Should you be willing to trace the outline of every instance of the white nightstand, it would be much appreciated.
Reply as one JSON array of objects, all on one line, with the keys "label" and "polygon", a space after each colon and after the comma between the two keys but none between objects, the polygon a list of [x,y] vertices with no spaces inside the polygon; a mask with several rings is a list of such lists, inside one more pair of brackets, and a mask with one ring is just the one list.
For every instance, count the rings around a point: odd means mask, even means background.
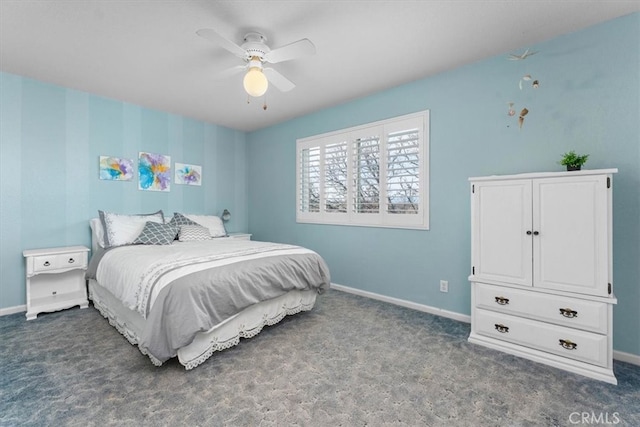
[{"label": "white nightstand", "polygon": [[26,274],[27,320],[32,320],[36,318],[38,313],[56,311],[72,307],[78,305],[82,308],[88,308],[88,302],[86,288],[85,273],[88,263],[88,248],[84,246],[53,248],[29,250],[22,251],[26,261]]},{"label": "white nightstand", "polygon": [[241,240],[251,240],[251,238],[252,234],[246,233],[229,233],[227,237]]}]

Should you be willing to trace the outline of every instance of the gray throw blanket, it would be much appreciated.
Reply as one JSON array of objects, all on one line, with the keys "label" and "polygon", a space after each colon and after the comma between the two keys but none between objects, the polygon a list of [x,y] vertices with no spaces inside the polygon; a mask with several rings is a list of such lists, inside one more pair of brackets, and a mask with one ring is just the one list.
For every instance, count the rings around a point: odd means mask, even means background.
[{"label": "gray throw blanket", "polygon": [[198,332],[205,332],[225,319],[258,302],[273,299],[294,289],[304,290],[315,289],[321,294],[329,285],[330,279],[328,267],[322,258],[314,253],[291,255],[281,255],[255,259],[192,273],[173,281],[160,292],[149,314],[145,331],[138,344],[141,351],[163,362],[177,355],[177,350],[191,343]]}]

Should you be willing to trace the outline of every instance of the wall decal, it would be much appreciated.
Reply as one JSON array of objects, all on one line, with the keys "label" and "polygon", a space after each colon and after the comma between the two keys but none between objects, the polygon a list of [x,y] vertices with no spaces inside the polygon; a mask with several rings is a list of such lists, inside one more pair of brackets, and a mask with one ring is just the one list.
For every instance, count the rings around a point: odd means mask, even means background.
[{"label": "wall decal", "polygon": [[[534,79],[531,74],[525,74],[520,78],[518,86],[521,92],[524,87],[524,82],[531,82],[531,87],[534,89],[538,89],[540,85],[539,79]],[[521,61],[526,59],[529,57],[538,53],[537,51],[531,51],[527,48],[523,53],[519,54],[509,54],[508,59],[512,61]],[[524,117],[529,113],[529,109],[523,107],[518,117],[518,125],[519,129],[522,129],[524,122]],[[514,108],[515,102],[508,102],[509,109],[507,114],[510,118],[516,115]],[[508,124],[507,127],[511,127]]]},{"label": "wall decal", "polygon": [[175,162],[175,174],[174,181],[176,184],[183,185],[201,186],[202,180],[202,167],[198,165],[192,165]]},{"label": "wall decal", "polygon": [[525,52],[519,55],[517,54],[510,54],[509,58],[507,59],[512,60],[523,60],[530,56],[534,55],[535,54],[539,52],[535,51],[531,51],[531,53],[528,48]]},{"label": "wall decal", "polygon": [[[523,90],[523,81],[530,81],[532,80],[532,76],[528,74],[524,76],[523,76],[519,83],[519,86],[520,90]],[[539,80],[533,80],[532,85],[533,88],[536,89],[539,87]]]},{"label": "wall decal", "polygon": [[518,120],[519,128],[522,128],[524,121],[524,117],[528,114],[529,110],[527,108],[523,108],[520,113],[519,119]]},{"label": "wall decal", "polygon": [[134,171],[133,160],[129,159],[107,156],[99,156],[99,177],[101,180],[128,181],[132,180]]},{"label": "wall decal", "polygon": [[138,170],[139,182],[138,188],[141,190],[158,191],[170,191],[171,173],[171,163],[170,156],[144,152],[139,152]]}]

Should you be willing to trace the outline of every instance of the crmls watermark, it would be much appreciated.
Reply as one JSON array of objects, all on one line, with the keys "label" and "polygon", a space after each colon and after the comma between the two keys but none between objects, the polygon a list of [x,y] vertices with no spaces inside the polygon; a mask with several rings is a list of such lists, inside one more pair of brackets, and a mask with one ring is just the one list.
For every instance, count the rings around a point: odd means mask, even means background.
[{"label": "crmls watermark", "polygon": [[618,412],[609,413],[607,412],[602,412],[598,413],[591,411],[593,412],[572,412],[569,417],[569,422],[572,424],[595,425],[614,425],[619,424],[621,420]]}]

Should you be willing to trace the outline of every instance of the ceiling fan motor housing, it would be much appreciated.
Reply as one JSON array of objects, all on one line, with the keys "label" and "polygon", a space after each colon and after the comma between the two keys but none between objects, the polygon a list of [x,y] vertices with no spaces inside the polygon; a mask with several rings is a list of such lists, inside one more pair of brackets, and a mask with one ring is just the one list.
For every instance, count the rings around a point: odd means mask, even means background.
[{"label": "ceiling fan motor housing", "polygon": [[262,61],[265,55],[271,50],[266,44],[267,38],[263,35],[259,33],[255,32],[248,32],[244,38],[244,42],[241,47],[246,51],[247,55],[247,60],[250,60],[254,57],[258,57]]}]

